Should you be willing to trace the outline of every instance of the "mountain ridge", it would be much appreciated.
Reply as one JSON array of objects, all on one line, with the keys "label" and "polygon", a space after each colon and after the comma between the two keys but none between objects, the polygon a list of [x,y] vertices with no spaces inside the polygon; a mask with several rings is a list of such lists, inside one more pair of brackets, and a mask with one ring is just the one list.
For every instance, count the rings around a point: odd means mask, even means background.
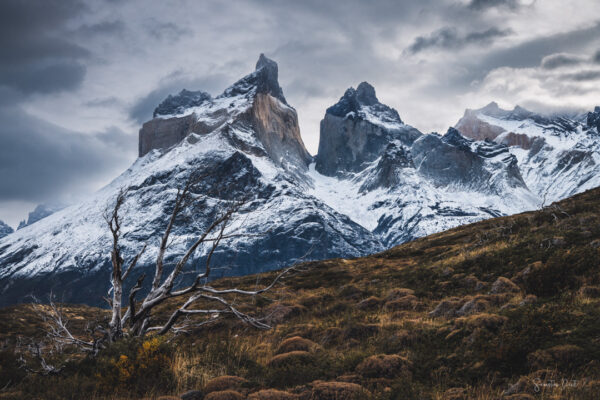
[{"label": "mountain ridge", "polygon": [[[365,82],[345,91],[339,102],[328,108],[321,123],[319,153],[313,158],[304,147],[295,109],[288,105],[278,82],[278,65],[261,54],[254,70],[213,98],[200,91],[182,91],[179,98],[171,95],[157,107],[157,115],[140,128],[140,158],[126,171],[86,201],[60,211],[0,240],[0,289],[3,305],[24,300],[24,294],[33,293],[41,297],[51,291],[63,293],[65,300],[98,305],[104,293],[110,266],[108,230],[101,215],[122,187],[128,189],[124,220],[123,255],[135,255],[143,242],[149,247],[140,262],[141,270],[150,266],[177,188],[182,187],[192,172],[204,171],[208,176],[193,194],[204,200],[190,209],[174,233],[168,261],[185,251],[187,242],[200,233],[221,206],[241,195],[250,199],[233,226],[241,235],[224,243],[213,259],[222,267],[216,275],[242,275],[286,266],[309,254],[309,259],[361,256],[374,253],[403,242],[487,218],[536,209],[552,198],[539,191],[531,192],[529,184],[536,171],[533,167],[521,172],[520,166],[526,150],[501,142],[505,129],[492,139],[474,141],[451,127],[445,135],[425,134],[403,122],[397,111],[378,101],[374,87]],[[526,110],[519,108],[507,113],[492,105],[487,110],[502,118],[521,118],[539,125]],[[589,176],[587,166],[573,159],[568,178]],[[578,138],[596,135],[595,127],[585,130],[575,122]],[[552,126],[559,139],[567,134],[564,121]],[[203,261],[206,249],[199,249],[188,267]],[[545,149],[541,139],[535,138],[532,147]],[[570,191],[584,190],[586,185],[571,185]],[[496,126],[484,118],[478,116],[476,121]],[[598,156],[594,149],[583,162]],[[514,120],[500,119],[514,125]]]}]

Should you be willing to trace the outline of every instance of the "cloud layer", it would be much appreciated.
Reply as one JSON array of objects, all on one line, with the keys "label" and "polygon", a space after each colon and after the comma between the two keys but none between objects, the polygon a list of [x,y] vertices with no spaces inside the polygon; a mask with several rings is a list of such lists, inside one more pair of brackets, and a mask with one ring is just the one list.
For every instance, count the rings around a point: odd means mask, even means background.
[{"label": "cloud layer", "polygon": [[365,80],[375,85],[380,99],[398,110],[404,120],[424,131],[444,131],[459,118],[465,107],[475,108],[495,99],[505,106],[520,104],[540,109],[590,109],[600,100],[600,21],[600,3],[593,0],[544,0],[421,0],[407,1],[385,0],[340,2],[269,0],[196,1],[186,0],[160,2],[89,0],[7,0],[0,3],[0,135],[0,217],[14,225],[23,215],[23,205],[68,198],[99,188],[135,160],[137,131],[161,99],[184,88],[219,94],[226,86],[252,70],[261,51],[279,62],[281,83],[288,101],[298,110],[303,139],[313,154],[318,146],[318,126],[325,109],[336,101],[347,88]]}]

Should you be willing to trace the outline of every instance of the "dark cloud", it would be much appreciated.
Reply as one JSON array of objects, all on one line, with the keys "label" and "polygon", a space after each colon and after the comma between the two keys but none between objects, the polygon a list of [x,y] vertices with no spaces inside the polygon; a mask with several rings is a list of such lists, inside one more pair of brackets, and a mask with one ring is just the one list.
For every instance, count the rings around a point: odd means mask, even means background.
[{"label": "dark cloud", "polygon": [[[591,25],[600,8],[591,0],[545,7],[542,1],[528,8],[529,0],[384,0],[339,2],[276,0],[221,0],[152,2],[111,0],[0,0],[0,129],[0,139],[10,146],[0,151],[2,195],[14,184],[14,198],[32,198],[83,188],[93,176],[112,177],[122,171],[126,150],[135,158],[135,134],[128,135],[114,127],[98,133],[98,126],[116,125],[122,127],[151,119],[153,109],[168,95],[184,89],[209,91],[213,96],[252,69],[258,55],[262,51],[279,62],[281,83],[289,103],[297,108],[305,142],[317,149],[320,120],[326,107],[336,102],[346,88],[366,80],[373,84],[383,100],[398,109],[406,120],[425,130],[442,130],[467,103],[488,95],[486,77],[513,83],[520,93],[533,83],[535,98],[547,102],[550,95],[540,99],[537,93],[553,86],[552,98],[589,91],[595,75],[580,68],[593,69],[589,50],[599,48],[600,24]],[[89,121],[88,135],[69,131],[26,114],[23,110],[34,110],[66,126],[83,126]],[[553,54],[566,52],[576,54],[584,61],[582,65],[562,70],[557,65],[568,61]],[[499,83],[498,101],[516,102],[518,96]],[[544,18],[555,20],[568,10],[568,17],[553,29]],[[23,189],[28,179],[43,190]],[[416,36],[443,26],[447,27],[411,41]],[[507,40],[499,40],[512,32],[502,28],[511,27],[516,32]],[[410,54],[428,51],[427,57],[414,57]],[[459,98],[471,90],[473,95],[466,100]],[[469,57],[459,50],[469,46]],[[8,160],[14,163],[13,170],[7,170]],[[537,38],[531,39],[533,32],[541,32]],[[48,186],[40,178],[55,183]],[[572,100],[578,105],[587,100]],[[594,60],[600,63],[600,52]],[[28,173],[17,173],[20,167]]]},{"label": "dark cloud", "polygon": [[548,70],[564,67],[570,66],[574,66],[582,63],[583,59],[579,56],[571,54],[565,53],[557,53],[544,57],[541,62],[541,67]]},{"label": "dark cloud", "polygon": [[15,107],[0,109],[0,119],[4,122],[0,127],[0,177],[0,201],[22,201],[39,202],[58,197],[66,192],[93,187],[94,180],[106,176],[107,172],[122,168],[130,161],[131,155],[124,151],[124,145],[131,146],[135,139],[114,128],[95,135],[87,135],[69,131],[34,117]]},{"label": "dark cloud", "polygon": [[597,51],[596,51],[592,58],[593,62],[598,63],[600,63],[600,50],[599,50]]},{"label": "dark cloud", "polygon": [[79,27],[75,30],[75,34],[88,36],[101,35],[106,35],[119,34],[125,31],[125,23],[120,20],[112,20],[110,21],[103,21],[98,23],[92,24],[85,24]]},{"label": "dark cloud", "polygon": [[210,75],[200,78],[192,78],[181,76],[181,71],[176,71],[165,78],[159,86],[134,102],[134,103],[129,109],[129,117],[138,123],[142,123],[147,121],[152,118],[153,112],[157,105],[170,94],[175,94],[179,92],[183,89],[193,90],[194,91],[199,90],[207,92],[213,95],[219,91],[224,89],[227,84],[233,83],[232,78],[223,74],[216,74]]},{"label": "dark cloud", "polygon": [[165,22],[152,18],[145,23],[146,30],[154,39],[170,41],[170,42],[177,41],[181,37],[186,34],[190,34],[191,30],[178,24],[171,22]]},{"label": "dark cloud", "polygon": [[483,58],[480,64],[486,72],[492,69],[504,66],[521,68],[538,66],[544,56],[560,52],[574,52],[581,50],[600,37],[600,22],[596,22],[593,26],[571,30],[567,32],[550,35],[546,35],[523,42],[515,46],[492,52]]},{"label": "dark cloud", "polygon": [[26,94],[37,93],[49,93],[74,89],[82,82],[87,69],[81,61],[89,56],[88,50],[60,36],[64,27],[69,20],[80,15],[87,8],[78,0],[36,0],[30,1],[8,0],[0,2],[0,66],[0,84],[19,90]]},{"label": "dark cloud", "polygon": [[112,126],[101,132],[95,134],[95,138],[108,147],[126,152],[128,149],[133,150],[137,149],[138,141],[138,136],[135,134],[129,134],[124,131],[116,126]]},{"label": "dark cloud", "polygon": [[573,72],[575,73],[564,74],[560,75],[561,79],[564,79],[578,82],[593,81],[600,79],[600,70],[582,70],[584,71]]},{"label": "dark cloud", "polygon": [[504,7],[510,9],[517,9],[519,6],[519,2],[516,0],[470,0],[472,1],[468,4],[468,8],[475,10],[482,10],[499,7]]},{"label": "dark cloud", "polygon": [[531,68],[540,66],[543,58],[549,55],[567,52],[572,53],[583,52],[600,37],[600,22],[596,22],[591,26],[551,35],[546,35],[527,40],[512,46],[493,50],[483,54],[479,57],[471,60],[465,60],[462,64],[463,73],[455,76],[446,81],[450,91],[463,90],[470,85],[482,81],[489,72],[495,69],[503,67],[520,68]]},{"label": "dark cloud", "polygon": [[51,93],[78,88],[83,80],[86,73],[86,67],[78,62],[60,61],[62,62],[51,63],[47,65],[45,62],[39,62],[27,63],[23,65],[11,67],[4,65],[0,67],[0,85],[12,87],[21,91],[26,94],[39,93]]},{"label": "dark cloud", "polygon": [[115,96],[108,96],[110,97],[97,98],[84,102],[84,105],[90,107],[115,107],[120,106],[122,105],[122,101],[118,98]]},{"label": "dark cloud", "polygon": [[415,39],[413,43],[409,46],[408,51],[414,54],[430,48],[449,49],[459,49],[472,44],[483,44],[493,42],[495,39],[506,36],[513,32],[509,29],[503,30],[496,27],[493,27],[483,31],[474,32],[470,32],[466,34],[460,34],[456,28],[450,27],[445,27],[434,32],[428,36],[420,36]]}]

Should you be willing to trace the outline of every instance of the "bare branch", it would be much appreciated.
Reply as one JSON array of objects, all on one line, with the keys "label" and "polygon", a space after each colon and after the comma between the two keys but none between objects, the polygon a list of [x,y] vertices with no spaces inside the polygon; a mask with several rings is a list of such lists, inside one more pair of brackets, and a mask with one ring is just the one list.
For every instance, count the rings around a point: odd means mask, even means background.
[{"label": "bare branch", "polygon": [[139,260],[145,251],[147,246],[146,243],[141,250],[133,259],[125,272],[122,277],[122,280],[125,281],[130,273],[136,265]]}]

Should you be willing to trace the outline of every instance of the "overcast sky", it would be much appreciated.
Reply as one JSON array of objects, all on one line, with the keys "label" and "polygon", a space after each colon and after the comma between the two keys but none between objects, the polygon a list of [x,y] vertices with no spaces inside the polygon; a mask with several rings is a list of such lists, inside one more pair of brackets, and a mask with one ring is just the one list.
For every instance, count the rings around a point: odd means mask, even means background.
[{"label": "overcast sky", "polygon": [[424,132],[444,132],[460,118],[466,108],[478,108],[494,100],[507,108],[518,104],[534,110],[589,109],[600,103],[600,2],[593,0],[420,0],[347,1],[299,0],[226,1],[2,0],[0,10],[0,218],[14,227],[38,203],[74,200],[103,186],[129,166],[137,157],[137,133],[142,122],[149,119],[155,106],[167,95],[185,88],[218,94],[237,79],[252,71],[261,51],[279,63],[280,82],[288,102],[298,110],[302,137],[313,155],[318,147],[318,125],[327,107],[335,103],[347,88],[366,80],[375,86],[379,100],[397,109],[403,120]]}]

